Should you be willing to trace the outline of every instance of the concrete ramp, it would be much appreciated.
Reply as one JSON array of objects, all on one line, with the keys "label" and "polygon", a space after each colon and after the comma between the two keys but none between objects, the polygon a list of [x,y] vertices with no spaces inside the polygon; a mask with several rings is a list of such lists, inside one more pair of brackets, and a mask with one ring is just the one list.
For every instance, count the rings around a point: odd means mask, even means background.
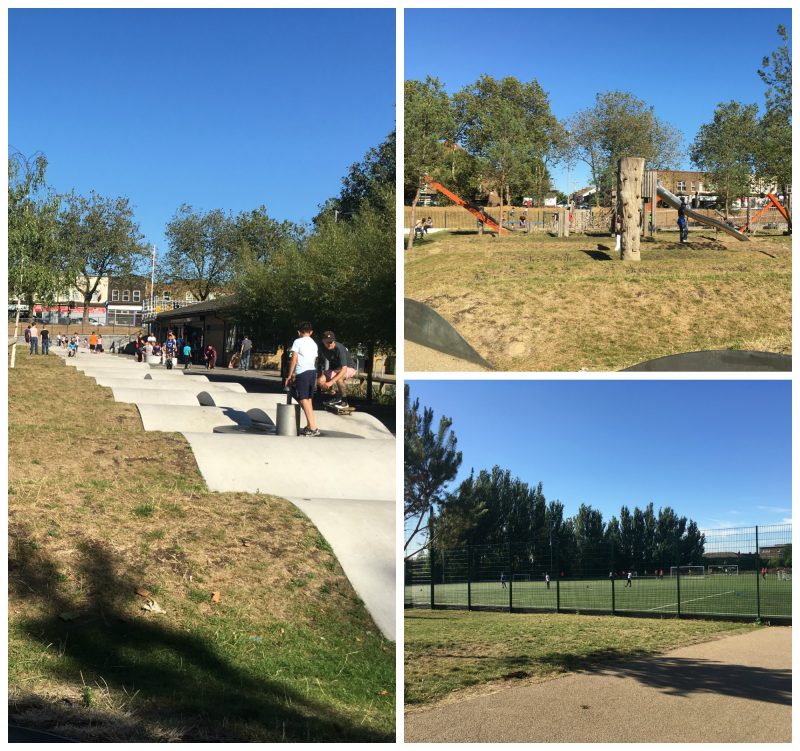
[{"label": "concrete ramp", "polygon": [[300,438],[269,435],[211,434],[183,432],[191,446],[201,472],[210,490],[222,492],[263,492],[288,498],[306,514],[330,544],[350,581],[384,635],[395,641],[395,542],[395,442],[387,440],[356,440],[332,437]]},{"label": "concrete ramp", "polygon": [[165,409],[165,405],[147,404],[136,404],[144,427],[147,431],[213,433],[215,428],[242,425],[251,426],[251,421],[246,413],[231,409],[201,407],[197,406],[171,405]]},{"label": "concrete ramp", "polygon": [[154,389],[149,390],[138,388],[123,388],[113,387],[112,390],[115,401],[122,403],[129,403],[138,405],[149,404],[168,406],[178,405],[193,406],[198,406],[197,396],[190,391],[180,390]]},{"label": "concrete ramp", "polygon": [[208,376],[202,375],[187,375],[182,369],[176,370],[164,370],[151,368],[144,376],[144,380],[172,380],[184,378],[190,378],[196,382],[209,382]]},{"label": "concrete ramp", "polygon": [[396,597],[396,539],[395,528],[396,522],[394,502],[315,499],[311,500],[292,498],[293,502],[309,517],[335,551],[337,558],[356,592],[361,597],[381,632],[393,642],[396,638],[395,617]]},{"label": "concrete ramp", "polygon": [[239,435],[209,434],[184,432],[194,452],[200,470],[210,490],[221,492],[263,492],[289,498],[324,498],[350,500],[378,500],[395,502],[395,441],[377,440],[373,441],[331,437],[307,438],[266,435]]},{"label": "concrete ramp", "polygon": [[259,408],[273,415],[277,412],[277,404],[286,404],[286,394],[254,394],[248,393],[244,395],[233,393],[223,393],[208,391],[204,391],[198,394],[198,402],[204,406],[214,406],[235,407],[240,409]]},{"label": "concrete ramp", "polygon": [[245,394],[246,392],[241,384],[236,383],[228,384],[210,384],[206,382],[194,382],[192,378],[150,380],[142,378],[133,378],[114,376],[92,375],[99,385],[114,388],[133,388],[142,389],[146,391],[155,389],[162,390],[191,391],[196,395],[204,391],[215,393],[221,392],[228,393]]}]

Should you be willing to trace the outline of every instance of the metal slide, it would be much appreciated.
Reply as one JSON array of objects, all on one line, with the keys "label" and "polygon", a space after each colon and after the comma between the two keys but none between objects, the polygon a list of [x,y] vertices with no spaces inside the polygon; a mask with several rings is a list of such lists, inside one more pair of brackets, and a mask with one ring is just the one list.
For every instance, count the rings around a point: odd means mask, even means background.
[{"label": "metal slide", "polygon": [[[688,204],[684,206],[687,217],[692,218],[699,223],[714,227],[742,241],[749,241],[750,238],[733,227],[720,220],[700,214],[700,213],[691,209]],[[659,184],[657,187],[658,198],[674,208],[679,209],[681,205],[680,199]]]}]

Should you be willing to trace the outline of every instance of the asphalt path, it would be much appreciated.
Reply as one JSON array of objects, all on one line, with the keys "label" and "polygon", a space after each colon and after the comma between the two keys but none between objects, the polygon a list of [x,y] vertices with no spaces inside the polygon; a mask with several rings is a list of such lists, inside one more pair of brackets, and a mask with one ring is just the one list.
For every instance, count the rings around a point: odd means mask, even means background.
[{"label": "asphalt path", "polygon": [[751,742],[791,742],[791,627],[771,627],[678,649],[655,656],[606,664],[541,683],[502,689],[458,701],[446,700],[433,707],[407,710],[405,717],[405,742]]}]

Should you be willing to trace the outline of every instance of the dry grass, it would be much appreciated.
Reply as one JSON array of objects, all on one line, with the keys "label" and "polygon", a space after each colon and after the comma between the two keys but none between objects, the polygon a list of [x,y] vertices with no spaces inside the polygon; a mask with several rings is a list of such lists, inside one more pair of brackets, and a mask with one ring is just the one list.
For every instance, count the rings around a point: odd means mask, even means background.
[{"label": "dry grass", "polygon": [[[576,236],[564,240],[538,235],[501,238],[471,234],[436,233],[406,256],[405,295],[429,304],[453,324],[471,345],[498,370],[519,371],[617,370],[663,355],[707,349],[750,349],[787,353],[791,352],[791,237],[757,237],[748,243],[694,231],[689,246],[680,246],[670,238],[642,244],[642,261],[636,265],[618,262],[611,237]],[[405,369],[417,369],[411,361]]]},{"label": "dry grass", "polygon": [[515,684],[539,682],[587,666],[638,655],[653,654],[668,649],[709,640],[726,634],[758,628],[750,624],[695,620],[659,619],[558,614],[520,614],[434,610],[412,610],[405,614],[405,701],[408,706],[463,698],[467,695],[492,691],[511,682]]},{"label": "dry grass", "polygon": [[[19,350],[16,369],[9,372],[9,418],[10,690],[12,719],[89,740],[379,740],[394,736],[394,647],[380,635],[322,536],[298,509],[283,499],[262,495],[208,493],[187,442],[177,434],[144,433],[135,406],[115,403],[109,392],[52,357],[29,358]],[[167,612],[158,615],[141,609],[150,598]]]}]

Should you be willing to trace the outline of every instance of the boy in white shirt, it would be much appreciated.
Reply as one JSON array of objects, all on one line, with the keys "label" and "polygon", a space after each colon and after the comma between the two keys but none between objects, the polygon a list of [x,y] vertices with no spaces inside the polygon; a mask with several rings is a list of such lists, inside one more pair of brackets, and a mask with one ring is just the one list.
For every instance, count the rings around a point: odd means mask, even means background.
[{"label": "boy in white shirt", "polygon": [[316,424],[313,409],[312,400],[316,378],[316,361],[318,354],[318,346],[311,337],[313,330],[312,325],[308,322],[303,322],[297,328],[298,337],[291,346],[292,356],[285,384],[287,388],[294,379],[296,397],[302,408],[307,420],[307,425],[301,432],[301,436],[320,436],[321,433]]}]

